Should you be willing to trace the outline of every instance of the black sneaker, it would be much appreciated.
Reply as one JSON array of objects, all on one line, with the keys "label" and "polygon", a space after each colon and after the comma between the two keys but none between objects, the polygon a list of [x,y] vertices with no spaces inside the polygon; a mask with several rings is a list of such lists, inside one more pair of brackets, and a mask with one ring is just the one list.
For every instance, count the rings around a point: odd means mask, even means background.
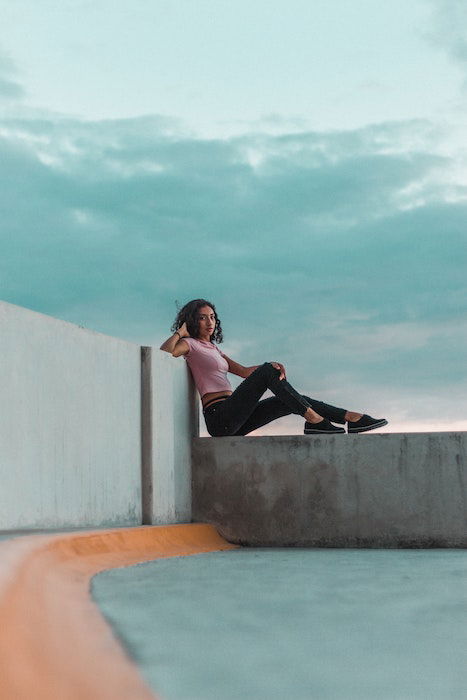
[{"label": "black sneaker", "polygon": [[324,418],[321,422],[315,423],[305,422],[304,430],[304,434],[330,434],[345,433],[345,429],[335,426],[328,420]]},{"label": "black sneaker", "polygon": [[388,424],[388,421],[385,419],[375,419],[368,415],[364,414],[358,421],[348,421],[347,424],[348,433],[359,433],[373,430],[384,426]]}]

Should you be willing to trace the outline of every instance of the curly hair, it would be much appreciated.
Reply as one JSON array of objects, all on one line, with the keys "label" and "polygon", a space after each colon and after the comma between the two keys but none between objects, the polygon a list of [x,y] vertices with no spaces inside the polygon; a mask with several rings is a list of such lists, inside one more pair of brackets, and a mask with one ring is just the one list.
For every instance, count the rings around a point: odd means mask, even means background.
[{"label": "curly hair", "polygon": [[198,338],[199,328],[199,309],[204,306],[208,306],[213,309],[215,316],[215,328],[211,338],[215,343],[223,343],[223,333],[220,320],[218,317],[215,306],[211,302],[204,299],[196,299],[190,301],[180,309],[171,328],[172,332],[178,330],[185,322],[190,336],[194,338]]}]

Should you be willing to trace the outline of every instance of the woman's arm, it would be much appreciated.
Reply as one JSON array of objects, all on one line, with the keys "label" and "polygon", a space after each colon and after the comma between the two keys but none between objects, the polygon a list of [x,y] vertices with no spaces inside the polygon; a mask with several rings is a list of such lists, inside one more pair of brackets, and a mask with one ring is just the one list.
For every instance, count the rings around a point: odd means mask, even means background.
[{"label": "woman's arm", "polygon": [[160,349],[169,353],[176,357],[187,354],[189,350],[189,345],[183,338],[189,335],[185,323],[177,330],[177,331],[160,346]]},{"label": "woman's arm", "polygon": [[249,376],[258,366],[254,366],[248,367],[243,366],[222,353],[223,357],[225,358],[228,363],[229,367],[228,371],[240,377],[245,378]]},{"label": "woman's arm", "polygon": [[[234,374],[243,378],[246,378],[259,367],[259,365],[246,367],[241,365],[222,353],[223,357],[227,360],[229,367],[228,371]],[[281,380],[286,378],[285,369],[281,363],[273,362],[271,364],[279,370],[280,370],[280,374],[279,379]]]}]

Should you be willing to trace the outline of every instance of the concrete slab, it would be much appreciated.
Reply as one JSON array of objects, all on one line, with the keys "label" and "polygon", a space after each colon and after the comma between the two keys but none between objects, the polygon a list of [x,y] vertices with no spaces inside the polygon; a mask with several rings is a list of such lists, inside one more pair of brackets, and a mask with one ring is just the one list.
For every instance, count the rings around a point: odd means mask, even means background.
[{"label": "concrete slab", "polygon": [[167,700],[268,700],[272,698],[354,700],[439,700],[464,698],[467,685],[465,609],[467,605],[467,552],[459,550],[383,550],[243,549],[234,551],[157,561],[98,574],[92,581],[92,596],[137,663],[150,686]]},{"label": "concrete slab", "polygon": [[212,523],[228,541],[254,546],[385,547],[467,547],[467,432],[451,433],[430,433],[359,435],[198,438],[193,441],[193,520]]}]

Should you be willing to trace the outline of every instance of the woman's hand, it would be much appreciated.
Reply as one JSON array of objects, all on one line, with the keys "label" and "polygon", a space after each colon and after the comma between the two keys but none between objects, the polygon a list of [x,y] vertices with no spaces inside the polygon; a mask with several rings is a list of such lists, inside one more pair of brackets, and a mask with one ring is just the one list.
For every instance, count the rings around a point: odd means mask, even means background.
[{"label": "woman's hand", "polygon": [[179,334],[181,338],[186,337],[190,336],[189,335],[185,321],[180,328],[178,328],[176,332],[179,333]]},{"label": "woman's hand", "polygon": [[271,362],[271,365],[277,369],[281,371],[280,372],[279,380],[286,379],[286,374],[284,366],[280,363],[276,362]]},{"label": "woman's hand", "polygon": [[187,336],[188,338],[189,334],[187,330],[186,323],[183,323],[181,327],[169,338],[160,346],[160,349],[171,354],[175,357],[185,354],[189,351],[189,347],[187,342],[182,339]]}]

